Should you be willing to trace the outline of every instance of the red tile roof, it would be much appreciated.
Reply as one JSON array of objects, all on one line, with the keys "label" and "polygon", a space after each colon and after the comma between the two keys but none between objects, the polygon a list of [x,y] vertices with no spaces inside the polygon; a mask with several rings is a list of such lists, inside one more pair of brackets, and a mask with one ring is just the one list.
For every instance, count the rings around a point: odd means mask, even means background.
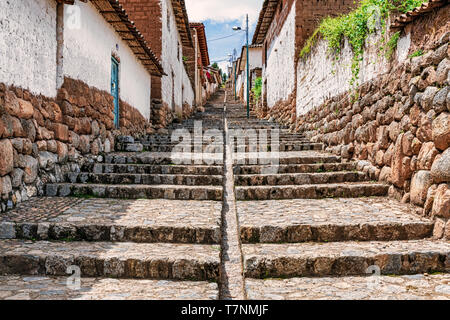
[{"label": "red tile roof", "polygon": [[[134,23],[129,18],[127,14],[118,0],[80,0],[84,2],[90,1],[101,14],[108,23],[112,25],[115,30],[128,45],[135,55],[152,75],[161,76],[165,74],[162,65],[148,45],[143,36],[136,27]],[[57,0],[66,3],[74,2],[71,0]]]},{"label": "red tile roof", "polygon": [[193,47],[192,38],[190,30],[188,17],[186,8],[184,0],[172,0],[172,5],[174,12],[177,26],[183,45]]},{"label": "red tile roof", "polygon": [[210,63],[210,61],[208,47],[205,30],[205,27],[203,23],[190,23],[190,28],[198,30],[197,31],[198,39],[200,47],[202,62],[204,66],[208,66]]},{"label": "red tile roof", "polygon": [[259,44],[263,43],[268,30],[273,20],[279,0],[265,0],[263,4],[262,10],[261,10],[257,26],[253,37],[252,44]]},{"label": "red tile roof", "polygon": [[424,14],[433,10],[433,9],[447,5],[449,0],[429,0],[428,2],[424,3],[420,6],[415,8],[414,9],[395,18],[391,26],[392,29],[401,28],[414,20],[418,17]]}]

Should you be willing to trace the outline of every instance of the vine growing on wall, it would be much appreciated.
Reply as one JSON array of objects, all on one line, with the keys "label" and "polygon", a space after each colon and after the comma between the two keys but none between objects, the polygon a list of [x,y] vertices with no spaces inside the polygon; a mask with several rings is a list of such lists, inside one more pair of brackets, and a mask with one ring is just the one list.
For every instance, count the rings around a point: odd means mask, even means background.
[{"label": "vine growing on wall", "polygon": [[[326,40],[330,51],[334,54],[337,61],[342,46],[341,45],[344,38],[348,40],[353,52],[353,56],[351,65],[352,75],[350,83],[352,86],[359,80],[360,64],[363,58],[364,47],[367,36],[380,28],[384,36],[386,29],[386,22],[390,12],[394,10],[402,12],[406,12],[422,4],[426,0],[361,0],[359,6],[354,10],[347,14],[336,17],[328,17],[323,20],[310,38],[306,42],[300,53],[300,57],[303,58],[309,53],[316,42],[320,37]],[[390,57],[395,50],[400,34],[396,33],[390,39],[384,49],[387,57]]]},{"label": "vine growing on wall", "polygon": [[262,77],[259,77],[255,79],[255,84],[253,88],[252,89],[254,96],[255,103],[257,103],[259,100],[261,95],[262,89]]}]

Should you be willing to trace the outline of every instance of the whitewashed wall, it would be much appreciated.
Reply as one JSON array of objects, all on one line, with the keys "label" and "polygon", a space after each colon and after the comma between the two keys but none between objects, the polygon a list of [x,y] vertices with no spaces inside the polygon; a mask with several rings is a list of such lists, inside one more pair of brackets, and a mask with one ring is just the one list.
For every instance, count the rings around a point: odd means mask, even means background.
[{"label": "whitewashed wall", "polygon": [[[249,67],[250,71],[249,76],[249,81],[251,76],[252,72],[255,68],[262,68],[262,48],[249,48]],[[244,91],[244,100],[246,103],[247,99],[247,66],[246,64],[243,77]],[[246,54],[245,51],[244,54]]]},{"label": "whitewashed wall", "polygon": [[[161,61],[164,69],[168,76],[162,76],[162,98],[163,102],[167,103],[169,107],[172,107],[172,92],[174,92],[175,107],[181,108],[183,101],[191,101],[189,104],[192,105],[192,101],[190,96],[190,91],[193,90],[190,82],[188,78],[183,75],[187,72],[184,67],[182,56],[183,57],[181,40],[177,28],[171,1],[165,0],[161,0],[162,24],[162,48]],[[182,86],[184,86],[184,91],[187,95],[187,97],[182,97],[183,93]],[[174,75],[174,79],[172,82],[172,71]],[[170,16],[169,22],[167,18],[168,13]]]},{"label": "whitewashed wall", "polygon": [[242,72],[237,75],[236,86],[236,94],[239,96],[240,91],[242,86],[244,83],[243,84],[244,78],[244,71],[240,71]]},{"label": "whitewashed wall", "polygon": [[[75,4],[81,8],[81,20],[80,28],[72,28],[66,23],[64,34],[64,75],[71,78],[80,80],[89,85],[109,92],[111,88],[111,57],[113,52],[120,57],[119,82],[121,99],[140,111],[143,116],[149,119],[150,113],[151,76],[124,41],[91,3],[84,3],[77,0]],[[66,12],[70,6],[65,6]]]},{"label": "whitewashed wall", "polygon": [[[316,106],[321,105],[327,98],[335,96],[347,91],[350,89],[350,81],[352,77],[351,66],[353,54],[349,43],[346,41],[339,56],[338,63],[329,53],[329,49],[325,40],[320,40],[314,47],[306,60],[300,60],[297,66],[297,97],[296,106],[297,116],[304,114]],[[368,37],[359,74],[359,83],[361,84],[376,77],[377,76],[388,71],[388,62],[384,55],[376,44],[380,41],[381,33],[377,33]],[[400,61],[404,61],[407,57],[410,45],[410,36],[409,34],[399,39],[395,56]]]},{"label": "whitewashed wall", "polygon": [[183,95],[183,103],[186,103],[192,106],[194,105],[195,97],[195,93],[192,86],[191,82],[185,69],[185,68],[182,69],[183,79],[183,84],[184,88]]},{"label": "whitewashed wall", "polygon": [[250,60],[249,59],[250,70],[252,70],[256,68],[262,68],[262,52],[263,52],[262,48],[258,47],[259,48],[249,48],[249,52]]},{"label": "whitewashed wall", "polygon": [[48,97],[56,97],[56,0],[0,0],[0,82],[28,89],[35,94],[41,94]]},{"label": "whitewashed wall", "polygon": [[263,71],[263,78],[267,80],[267,99],[268,107],[274,106],[278,101],[287,99],[290,94],[294,91],[295,85],[295,67],[294,63],[295,47],[295,1],[279,35],[273,40],[268,49],[267,56],[267,64]]}]

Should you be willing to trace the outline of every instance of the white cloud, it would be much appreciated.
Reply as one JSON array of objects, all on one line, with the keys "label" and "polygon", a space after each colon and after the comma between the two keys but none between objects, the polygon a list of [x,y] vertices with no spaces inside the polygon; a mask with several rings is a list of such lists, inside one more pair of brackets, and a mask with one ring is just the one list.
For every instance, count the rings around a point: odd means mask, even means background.
[{"label": "white cloud", "polygon": [[250,25],[254,23],[258,20],[259,13],[262,7],[263,0],[185,0],[190,22],[199,22],[209,20],[220,22],[224,22],[234,20],[244,20],[247,13],[249,14]]}]

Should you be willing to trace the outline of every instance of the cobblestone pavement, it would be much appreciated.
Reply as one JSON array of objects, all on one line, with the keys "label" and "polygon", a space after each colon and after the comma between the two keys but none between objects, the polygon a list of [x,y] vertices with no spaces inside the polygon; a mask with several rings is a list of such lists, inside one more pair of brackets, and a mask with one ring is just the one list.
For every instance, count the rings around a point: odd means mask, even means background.
[{"label": "cobblestone pavement", "polygon": [[2,216],[0,224],[0,238],[48,239],[59,240],[67,238],[79,240],[100,241],[169,242],[190,243],[219,243],[220,235],[220,224],[221,202],[207,201],[185,201],[156,199],[152,200],[143,199],[137,200],[50,198],[39,198],[23,203],[17,208]]},{"label": "cobblestone pavement", "polygon": [[242,249],[245,258],[244,262],[247,277],[262,278],[270,276],[281,277],[292,276],[322,276],[365,275],[368,267],[373,265],[379,267],[382,274],[404,274],[428,272],[433,271],[450,272],[450,242],[446,241],[416,240],[408,241],[375,241],[357,242],[353,241],[321,243],[316,242],[285,244],[245,244]]},{"label": "cobblestone pavement", "polygon": [[83,242],[79,241],[63,242],[5,240],[0,243],[0,274],[12,274],[18,270],[34,275],[38,274],[55,275],[65,275],[67,267],[71,265],[80,266],[83,276],[109,276],[125,278],[174,279],[216,280],[218,275],[220,249],[218,245],[171,244],[165,243],[137,243],[125,242],[121,243],[103,242]]},{"label": "cobblestone pavement", "polygon": [[113,199],[85,199],[49,197],[45,198],[37,198],[22,203],[15,209],[0,216],[0,221],[21,222],[25,220],[31,222],[47,222],[75,224],[89,222],[93,224],[143,225],[172,226],[187,226],[195,228],[218,227],[220,223],[221,202],[209,201],[187,201],[156,199],[123,200]]},{"label": "cobblestone pavement", "polygon": [[304,199],[253,201],[238,201],[237,206],[240,219],[242,240],[246,242],[256,241],[267,242],[335,241],[354,240],[364,240],[419,239],[432,235],[433,223],[429,220],[411,213],[410,205],[402,204],[397,201],[380,197],[371,197],[369,198]]},{"label": "cobblestone pavement", "polygon": [[246,285],[248,298],[254,300],[361,300],[414,300],[418,299],[423,300],[450,300],[450,274],[429,275],[417,274],[418,275],[396,276],[345,277],[335,278],[329,277],[319,278],[264,279],[264,280],[246,279]]},{"label": "cobblestone pavement", "polygon": [[311,199],[298,199],[271,201],[238,201],[237,205],[240,216],[241,225],[254,225],[258,226],[269,225],[314,224],[355,224],[370,223],[393,222],[399,223],[418,222],[423,222],[430,223],[430,220],[411,213],[410,206],[391,199],[387,199],[383,197],[369,197],[369,198]]},{"label": "cobblestone pavement", "polygon": [[71,286],[67,286],[68,277],[12,276],[2,276],[0,279],[0,299],[9,300],[212,300],[218,298],[218,288],[216,283],[180,281],[152,280],[139,280],[119,279],[97,278],[82,278],[80,284],[80,290],[72,287],[75,283],[70,281]]},{"label": "cobblestone pavement", "polygon": [[21,222],[27,221],[28,222],[47,222],[53,220],[59,220],[64,215],[66,211],[79,206],[83,203],[83,199],[77,198],[63,198],[55,197],[53,198],[33,198],[28,201],[20,203],[16,208],[1,215],[0,216],[0,221]]}]

